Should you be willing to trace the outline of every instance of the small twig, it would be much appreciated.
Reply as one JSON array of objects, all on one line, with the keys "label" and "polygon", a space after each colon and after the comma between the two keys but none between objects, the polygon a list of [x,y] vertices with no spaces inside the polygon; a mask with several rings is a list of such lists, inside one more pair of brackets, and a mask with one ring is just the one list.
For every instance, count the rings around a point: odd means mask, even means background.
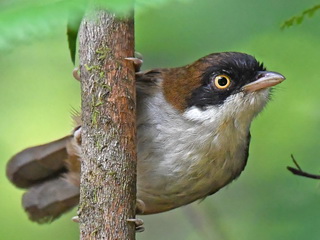
[{"label": "small twig", "polygon": [[287,169],[292,172],[292,173],[296,175],[305,177],[315,179],[320,179],[320,175],[311,174],[303,171],[297,162],[292,154],[291,155],[292,161],[293,161],[296,167],[297,168],[289,167],[288,165]]},{"label": "small twig", "polygon": [[293,161],[295,165],[298,169],[298,170],[302,171],[301,167],[299,165],[295,159],[292,153],[291,155],[292,161]]}]

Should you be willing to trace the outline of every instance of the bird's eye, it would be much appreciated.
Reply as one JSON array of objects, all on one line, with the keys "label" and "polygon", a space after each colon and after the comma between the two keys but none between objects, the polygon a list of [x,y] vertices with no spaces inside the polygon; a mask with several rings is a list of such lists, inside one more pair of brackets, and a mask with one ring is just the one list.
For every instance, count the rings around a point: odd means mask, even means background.
[{"label": "bird's eye", "polygon": [[224,89],[226,88],[230,85],[231,81],[229,76],[225,75],[217,75],[214,79],[214,85],[219,89]]}]

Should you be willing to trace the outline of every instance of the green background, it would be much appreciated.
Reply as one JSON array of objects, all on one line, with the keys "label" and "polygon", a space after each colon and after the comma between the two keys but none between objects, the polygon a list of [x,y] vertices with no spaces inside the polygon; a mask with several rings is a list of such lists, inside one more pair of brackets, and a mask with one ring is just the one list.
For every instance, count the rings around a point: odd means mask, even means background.
[{"label": "green background", "polygon": [[[319,202],[320,196],[319,183],[314,180],[294,176],[286,170],[286,165],[292,165],[290,154],[294,154],[304,170],[319,174],[320,164],[320,145],[319,141],[320,123],[319,101],[320,97],[320,45],[319,12],[311,19],[306,19],[302,24],[282,31],[279,26],[287,19],[318,3],[317,1],[285,0],[245,0],[241,1],[233,0],[198,0],[185,2],[173,2],[146,9],[142,12],[136,13],[136,50],[144,55],[144,69],[156,67],[170,67],[184,65],[212,52],[227,51],[239,51],[251,54],[264,63],[269,70],[277,71],[286,76],[287,80],[275,89],[272,100],[263,113],[259,115],[252,125],[252,138],[249,161],[246,169],[239,179],[216,194],[207,198],[201,204],[196,203],[170,212],[151,216],[144,216],[146,231],[136,236],[138,240],[154,239],[199,240],[197,239],[238,240],[284,240],[319,239],[320,232],[319,215]],[[5,176],[5,166],[10,156],[26,147],[54,140],[68,133],[72,127],[70,115],[72,108],[80,109],[80,84],[72,78],[72,66],[69,55],[64,26],[60,25],[48,37],[17,46],[9,52],[0,53],[0,157],[0,236],[0,240],[78,239],[78,226],[69,219],[76,214],[74,210],[51,224],[40,225],[30,222],[21,207],[20,199],[23,192],[9,183]]]}]

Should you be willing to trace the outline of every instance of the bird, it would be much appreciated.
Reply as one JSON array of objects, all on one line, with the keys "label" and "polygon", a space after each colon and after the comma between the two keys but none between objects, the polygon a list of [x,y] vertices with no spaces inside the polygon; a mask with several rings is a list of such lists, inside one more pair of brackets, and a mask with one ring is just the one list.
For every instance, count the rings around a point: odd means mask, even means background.
[{"label": "bird", "polygon": [[[141,72],[136,63],[137,122],[137,214],[154,214],[171,210],[205,198],[237,179],[246,166],[249,153],[250,136],[250,127],[253,120],[264,108],[271,98],[272,87],[284,81],[285,77],[278,72],[269,71],[251,55],[238,52],[222,52],[210,54],[188,65],[172,68],[159,68]],[[23,150],[12,157],[8,162],[6,172],[10,181],[18,187],[27,189],[22,198],[22,204],[30,219],[40,223],[52,221],[78,204],[80,183],[81,139],[81,120],[77,115],[75,128],[70,135],[48,143]]]}]

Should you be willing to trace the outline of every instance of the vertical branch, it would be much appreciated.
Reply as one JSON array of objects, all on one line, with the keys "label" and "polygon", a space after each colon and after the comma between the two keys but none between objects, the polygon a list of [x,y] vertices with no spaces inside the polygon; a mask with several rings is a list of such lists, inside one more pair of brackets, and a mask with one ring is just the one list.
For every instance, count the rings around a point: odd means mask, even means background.
[{"label": "vertical branch", "polygon": [[80,59],[82,86],[82,148],[81,183],[79,212],[81,239],[135,239],[135,224],[125,221],[129,218],[134,218],[135,210],[136,189],[135,185],[136,177],[136,159],[135,94],[134,69],[131,63],[123,59],[134,55],[134,24],[132,19],[117,19],[114,15],[101,10],[96,10],[83,21],[80,31]]}]

